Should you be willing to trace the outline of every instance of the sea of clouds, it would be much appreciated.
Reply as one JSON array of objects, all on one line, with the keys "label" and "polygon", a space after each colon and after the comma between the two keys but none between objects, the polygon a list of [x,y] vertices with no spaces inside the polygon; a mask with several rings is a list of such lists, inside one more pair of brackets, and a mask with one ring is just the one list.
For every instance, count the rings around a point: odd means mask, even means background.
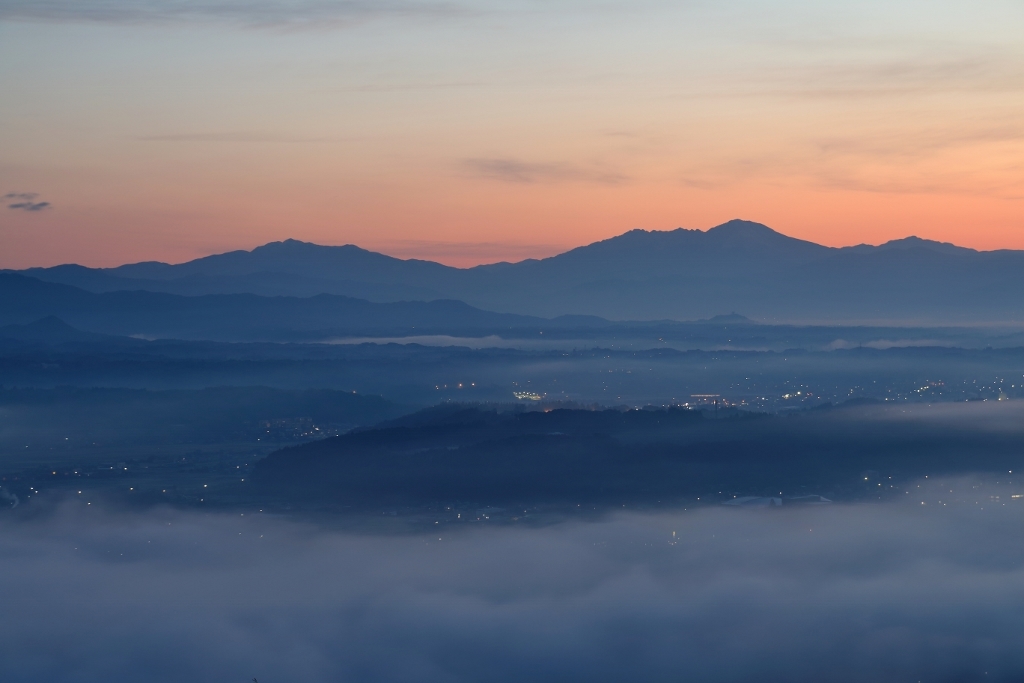
[{"label": "sea of clouds", "polygon": [[0,517],[0,675],[5,682],[244,681],[301,683],[319,681],[905,681],[1020,680],[1024,675],[1024,504],[1014,483],[966,479],[930,480],[910,484],[897,502],[758,510],[716,507],[656,514],[632,513],[545,525],[471,525],[398,533],[344,530],[263,515],[172,511],[114,512],[74,502],[37,515]]}]

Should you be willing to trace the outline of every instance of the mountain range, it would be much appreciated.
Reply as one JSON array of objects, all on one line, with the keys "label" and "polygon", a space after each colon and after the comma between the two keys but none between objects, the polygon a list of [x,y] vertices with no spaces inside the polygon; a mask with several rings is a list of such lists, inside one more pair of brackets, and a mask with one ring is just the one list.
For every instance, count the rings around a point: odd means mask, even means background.
[{"label": "mountain range", "polygon": [[292,240],[267,244],[249,251],[234,251],[179,264],[147,262],[102,269],[71,265],[23,270],[20,274],[97,293],[144,291],[192,296],[255,295],[266,297],[311,297],[328,294],[357,299],[380,303],[451,300],[496,313],[530,316],[591,315],[616,320],[700,319],[735,311],[764,322],[882,322],[910,324],[1024,322],[1024,251],[980,251],[912,237],[877,246],[829,247],[786,236],[758,223],[734,220],[708,230],[633,231],[544,259],[456,268],[424,260],[394,258],[352,246],[323,246]]},{"label": "mountain range", "polygon": [[482,337],[498,330],[567,326],[577,327],[607,322],[578,316],[568,316],[553,321],[534,317],[483,311],[459,301],[446,300],[376,303],[344,296],[324,294],[308,297],[262,296],[251,294],[214,294],[190,296],[140,290],[121,290],[98,293],[65,284],[49,282],[14,273],[0,273],[0,337],[29,340],[65,341],[98,334],[158,338],[234,341],[270,340],[277,341],[325,340],[332,337],[451,334]]}]

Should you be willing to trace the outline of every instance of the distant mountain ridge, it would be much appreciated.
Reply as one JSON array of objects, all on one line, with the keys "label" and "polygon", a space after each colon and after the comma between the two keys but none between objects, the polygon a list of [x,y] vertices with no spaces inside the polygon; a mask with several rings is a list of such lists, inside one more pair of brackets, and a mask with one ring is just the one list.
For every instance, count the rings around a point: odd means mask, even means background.
[{"label": "distant mountain ridge", "polygon": [[453,299],[490,311],[549,317],[568,314],[593,315],[617,320],[706,319],[733,310],[762,321],[819,322],[892,321],[915,323],[1024,322],[1024,250],[983,252],[910,236],[878,246],[828,247],[783,235],[760,223],[734,220],[708,230],[632,231],[548,258],[459,269],[424,260],[403,260],[351,246],[329,247],[292,240],[271,243],[249,251],[234,251],[175,265],[151,262],[98,270],[71,265],[25,270],[24,274],[93,291],[142,290],[190,295],[247,293],[269,296],[310,296],[327,293],[383,302]]},{"label": "distant mountain ridge", "polygon": [[78,330],[56,317],[51,315],[25,324],[17,324],[0,326],[0,340],[36,341],[53,343],[91,341],[104,342],[109,342],[112,338],[106,335]]},{"label": "distant mountain ridge", "polygon": [[109,335],[225,341],[273,341],[322,340],[337,336],[378,336],[420,334],[490,334],[500,329],[577,326],[604,322],[571,317],[562,321],[483,311],[459,301],[446,300],[376,303],[349,297],[322,294],[312,297],[267,297],[250,294],[222,294],[187,296],[142,290],[95,293],[65,284],[46,282],[16,273],[0,273],[0,337],[43,340],[79,340]]}]

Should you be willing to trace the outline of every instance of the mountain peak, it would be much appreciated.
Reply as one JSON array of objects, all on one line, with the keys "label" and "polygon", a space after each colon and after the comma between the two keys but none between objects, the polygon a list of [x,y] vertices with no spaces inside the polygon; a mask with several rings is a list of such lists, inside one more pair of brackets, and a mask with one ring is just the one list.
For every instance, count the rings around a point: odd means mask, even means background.
[{"label": "mountain peak", "polygon": [[942,253],[951,254],[973,253],[975,250],[964,247],[960,247],[951,243],[943,242],[921,238],[916,236],[907,236],[909,237],[899,239],[891,240],[879,246],[878,249],[882,250],[887,249],[899,249],[922,248]]},{"label": "mountain peak", "polygon": [[757,222],[740,219],[733,219],[707,230],[708,233],[731,234],[754,235],[777,235],[782,236],[780,233],[763,224]]},{"label": "mountain peak", "polygon": [[795,255],[800,254],[799,258],[819,255],[829,250],[829,248],[812,242],[788,236],[760,223],[739,219],[734,219],[709,229],[703,234],[707,243],[729,249],[748,250],[752,248],[759,250],[768,249],[774,252],[783,252]]},{"label": "mountain peak", "polygon": [[796,243],[804,241],[787,236],[765,225],[757,222],[735,219],[709,229],[705,233],[707,238],[715,242],[734,245],[755,244],[759,245],[771,243]]},{"label": "mountain peak", "polygon": [[242,251],[238,253],[253,253],[281,251],[288,252],[305,252],[329,250],[344,249],[354,249],[363,250],[356,246],[349,244],[339,247],[318,244],[292,238],[271,242],[258,246],[247,252]]}]

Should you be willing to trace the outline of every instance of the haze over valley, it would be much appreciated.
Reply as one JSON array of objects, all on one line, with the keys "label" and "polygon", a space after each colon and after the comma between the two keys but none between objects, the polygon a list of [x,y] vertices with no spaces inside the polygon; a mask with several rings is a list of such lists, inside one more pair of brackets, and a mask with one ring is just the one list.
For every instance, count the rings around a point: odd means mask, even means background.
[{"label": "haze over valley", "polygon": [[[477,278],[474,291],[544,309],[569,289],[596,302],[602,297],[594,278],[609,272],[647,274],[643,287],[665,284],[652,306],[713,306],[717,296],[741,296],[729,280],[708,275],[715,269],[761,287],[771,274],[831,259],[892,259],[894,274],[917,262],[975,264],[994,257],[1012,264],[1018,253],[988,254],[913,239],[884,247],[835,250],[787,238],[759,225],[735,221],[705,232],[632,233],[551,259],[462,270],[427,262],[399,260],[349,247],[320,247],[289,241],[178,265],[143,263],[103,271],[74,266],[0,273],[0,358],[8,493],[20,499],[75,489],[82,476],[100,476],[101,490],[113,484],[109,471],[133,471],[130,502],[220,505],[220,488],[197,493],[189,488],[197,470],[233,477],[250,471],[249,486],[231,485],[225,501],[332,509],[375,504],[361,486],[331,498],[303,487],[302,480],[323,486],[335,455],[291,473],[289,444],[326,441],[345,451],[345,434],[406,414],[430,416],[437,405],[484,416],[526,416],[536,412],[596,413],[590,432],[616,441],[614,421],[636,410],[697,418],[678,427],[684,431],[720,424],[780,471],[816,471],[812,484],[833,496],[858,498],[848,478],[894,465],[902,450],[870,462],[839,456],[831,466],[799,464],[798,447],[780,448],[774,440],[800,442],[805,424],[846,424],[854,415],[927,414],[934,406],[1012,402],[1024,397],[1024,330],[1018,323],[1019,300],[1000,319],[975,325],[843,324],[840,300],[826,323],[773,322],[722,309],[703,319],[643,318],[640,291],[618,288],[638,302],[634,317],[621,320],[571,312],[554,317],[486,310],[452,298],[373,301],[332,292],[304,296],[290,288],[320,283],[371,288],[382,282],[452,292]],[[737,495],[810,484],[783,476],[779,483],[735,483],[731,464],[695,488],[686,469],[655,477],[670,487],[651,489],[645,474],[602,474],[594,459],[596,482],[640,476],[639,484],[621,495],[634,504],[722,489]],[[490,462],[502,448],[604,452],[611,446],[562,441],[505,447],[499,418],[462,465],[469,486],[442,495],[484,506],[507,502],[492,484],[482,484],[498,461],[471,476],[475,461]],[[519,282],[543,283],[547,271],[579,286],[547,286],[548,298]],[[429,484],[407,502],[412,511],[441,495],[441,484]],[[849,287],[868,301],[879,276],[876,268]],[[959,464],[949,455],[954,472],[1003,468],[975,459]],[[640,457],[629,440],[609,450],[609,460]],[[410,464],[383,465],[379,464],[401,491],[399,472],[417,470]],[[658,448],[691,449],[672,432]],[[457,445],[457,423],[441,421],[438,428]],[[550,481],[552,475],[526,469],[522,481]],[[568,473],[562,489],[552,489],[555,503],[574,489]],[[931,467],[918,462],[899,474],[906,479]],[[933,305],[950,307],[939,293]],[[960,438],[941,436],[944,447]],[[555,426],[538,433],[564,433]],[[756,425],[779,424],[767,432]]]}]

